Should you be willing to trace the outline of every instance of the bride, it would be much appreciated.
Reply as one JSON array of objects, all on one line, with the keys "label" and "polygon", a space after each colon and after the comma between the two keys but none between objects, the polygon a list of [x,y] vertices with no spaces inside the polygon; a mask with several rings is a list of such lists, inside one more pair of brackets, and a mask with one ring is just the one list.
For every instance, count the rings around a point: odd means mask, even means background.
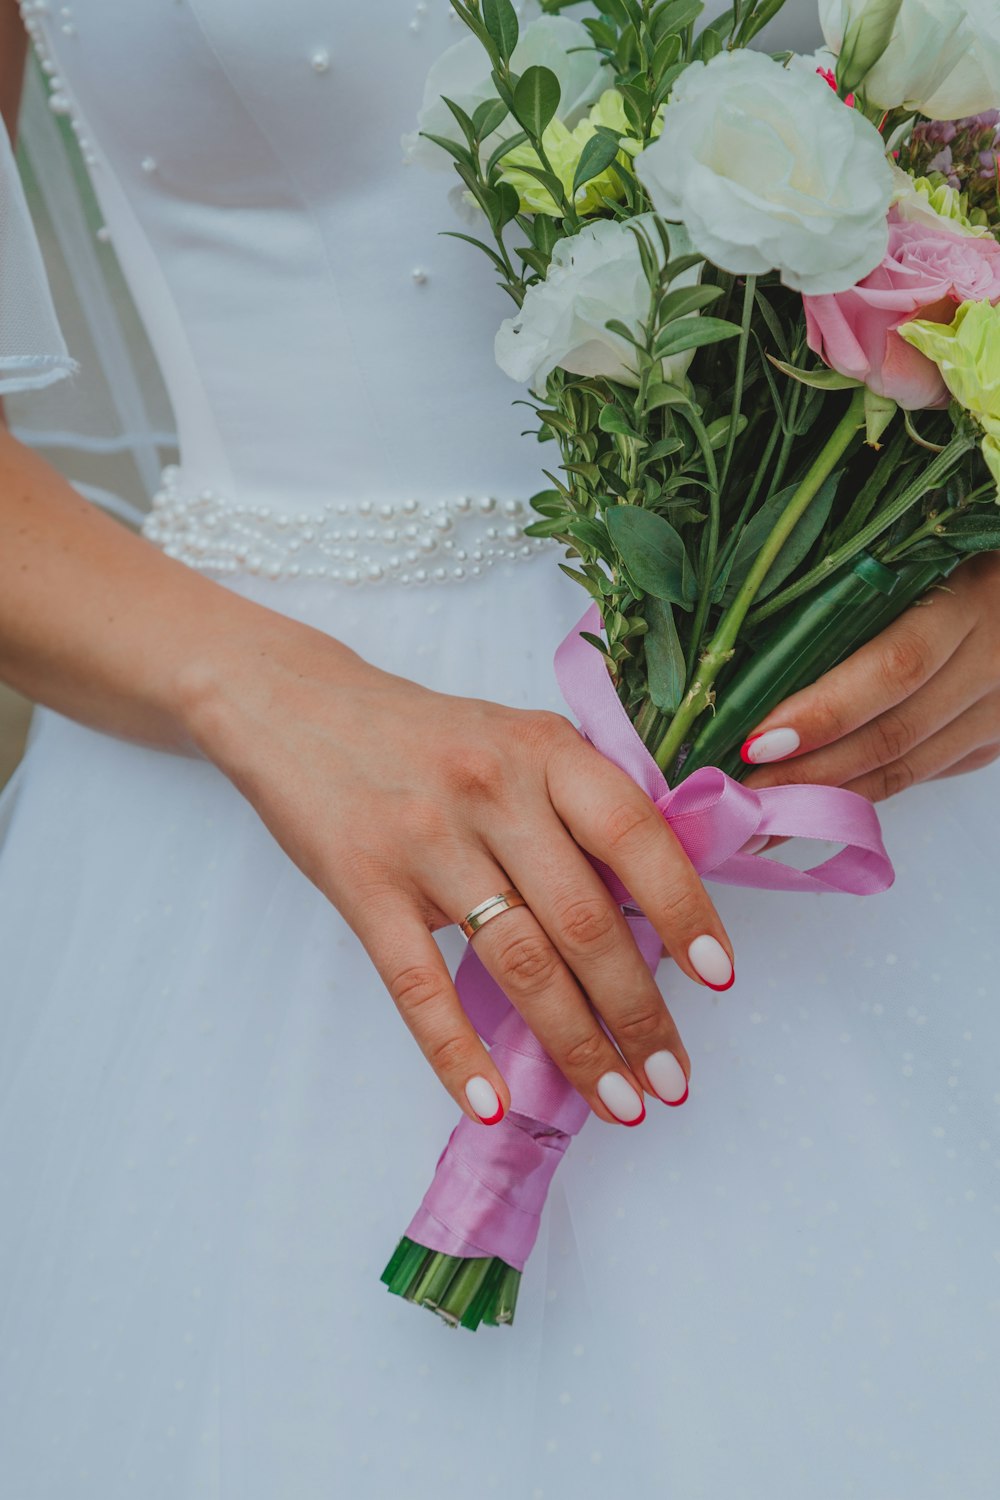
[{"label": "bride", "polygon": [[[329,1500],[329,1496],[619,1496],[646,1485],[671,1498],[985,1500],[997,1493],[998,1229],[996,852],[1000,753],[1000,571],[992,559],[964,565],[945,594],[770,716],[754,748],[757,781],[830,780],[879,799],[922,782],[884,810],[898,884],[878,901],[828,903],[705,888],[642,795],[561,717],[550,659],[581,605],[549,549],[521,535],[539,463],[489,351],[503,305],[483,297],[477,256],[440,235],[447,189],[399,160],[430,63],[460,35],[445,0],[321,1],[0,1],[0,100],[13,133],[28,27],[71,109],[106,225],[169,387],[181,452],[138,536],[87,502],[31,448],[0,430],[0,677],[39,703],[25,763],[0,804],[0,1485],[13,1500]],[[512,1330],[453,1335],[379,1286],[379,1272],[417,1204],[458,1109],[488,1125],[509,1107],[505,1082],[461,1010],[451,981],[461,920],[484,899],[513,886],[525,899],[476,936],[477,951],[595,1113],[557,1178]],[[670,958],[656,987],[584,851],[611,863],[655,922]],[[0,335],[1,390],[40,384],[57,369],[18,347],[17,320]],[[25,223],[11,156],[0,139],[0,243]],[[814,7],[791,0],[774,45],[813,46]],[[10,319],[24,303],[8,278],[0,302]]]}]

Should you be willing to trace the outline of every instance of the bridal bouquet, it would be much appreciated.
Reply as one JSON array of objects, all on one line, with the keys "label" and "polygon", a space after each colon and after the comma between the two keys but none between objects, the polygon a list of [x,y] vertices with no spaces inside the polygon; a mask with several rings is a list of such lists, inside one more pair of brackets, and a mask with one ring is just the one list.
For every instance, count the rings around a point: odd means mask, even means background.
[{"label": "bridal bouquet", "polygon": [[[481,251],[514,307],[495,337],[498,364],[527,390],[538,439],[552,449],[529,534],[556,539],[592,608],[556,658],[563,690],[590,738],[645,786],[703,874],[744,884],[869,892],[892,880],[870,805],[842,789],[787,787],[757,794],[737,784],[753,755],[746,736],[770,709],[868,640],[972,553],[1000,547],[1000,262],[997,146],[1000,97],[1000,12],[990,0],[819,0],[827,48],[811,58],[748,49],[784,0],[740,0],[699,30],[700,0],[600,0],[572,19],[573,0],[551,0],[523,27],[510,0],[451,0],[470,33],[432,68],[411,157],[454,167],[476,227],[454,232]],[[459,974],[459,992],[511,1084],[512,1112],[490,1131],[462,1119],[440,1160],[434,1184],[382,1277],[391,1289],[465,1326],[509,1321],[550,1178],[587,1111],[469,952]],[[843,851],[807,874],[752,853],[754,836],[778,833],[837,839]],[[607,872],[652,968],[661,945]]]}]

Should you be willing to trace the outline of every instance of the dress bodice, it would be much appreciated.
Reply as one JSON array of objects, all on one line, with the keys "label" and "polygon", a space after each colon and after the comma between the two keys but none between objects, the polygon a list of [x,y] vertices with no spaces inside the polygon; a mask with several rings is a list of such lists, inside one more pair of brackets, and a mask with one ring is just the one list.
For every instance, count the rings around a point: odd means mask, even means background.
[{"label": "dress bodice", "polygon": [[413,129],[428,69],[444,50],[468,34],[447,0],[287,0],[281,5],[248,0],[23,0],[22,11],[54,84],[55,107],[71,113],[114,247],[160,364],[176,415],[183,474],[167,481],[167,516],[208,491],[186,560],[205,554],[237,500],[248,512],[247,540],[238,562],[254,559],[276,576],[291,558],[272,521],[328,513],[347,552],[391,506],[389,549],[403,503],[399,544],[440,561],[434,539],[461,519],[445,511],[494,504],[466,551],[515,547],[519,499],[541,486],[542,454],[519,434],[531,422],[515,387],[493,362],[493,334],[511,308],[478,251],[440,231],[469,229],[448,198],[455,174],[406,163],[400,137]]},{"label": "dress bodice", "polygon": [[433,496],[461,489],[523,490],[538,471],[530,446],[517,439],[525,415],[510,404],[518,392],[493,364],[492,337],[506,306],[474,250],[438,234],[449,223],[448,178],[404,163],[400,136],[412,128],[429,64],[464,32],[445,0],[367,0],[361,5],[295,0],[277,6],[251,0],[78,0],[74,6],[28,0],[22,9],[57,74],[57,97],[75,116],[109,232],[159,359],[175,409],[185,469],[222,492],[278,501],[292,493],[299,510],[323,498]]}]

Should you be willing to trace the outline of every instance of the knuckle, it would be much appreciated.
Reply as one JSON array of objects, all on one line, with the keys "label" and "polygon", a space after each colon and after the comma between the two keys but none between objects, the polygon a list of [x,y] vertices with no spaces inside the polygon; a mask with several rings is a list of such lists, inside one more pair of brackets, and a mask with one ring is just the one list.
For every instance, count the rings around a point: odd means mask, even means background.
[{"label": "knuckle", "polygon": [[652,803],[641,797],[629,798],[615,805],[606,815],[604,821],[604,832],[607,845],[611,850],[617,850],[627,844],[648,840],[663,828],[662,818]]},{"label": "knuckle", "polygon": [[665,906],[665,915],[671,926],[683,932],[696,930],[700,932],[708,930],[705,917],[704,903],[699,893],[687,887],[683,887],[672,893]]},{"label": "knuckle", "polygon": [[515,741],[522,749],[532,754],[548,755],[562,746],[578,741],[579,735],[567,718],[557,713],[543,710],[528,710],[518,712],[512,723],[512,734]]},{"label": "knuckle", "polygon": [[663,1022],[663,1008],[644,1005],[627,1014],[614,1028],[616,1034],[620,1039],[630,1043],[636,1043],[647,1041],[659,1033]]},{"label": "knuckle", "polygon": [[577,897],[566,903],[558,914],[559,930],[567,943],[572,949],[593,952],[605,949],[618,932],[615,913],[609,902],[598,897]]},{"label": "knuckle", "polygon": [[558,956],[543,935],[525,934],[508,940],[497,956],[497,962],[502,984],[516,991],[532,991],[546,987],[552,980],[559,966]]},{"label": "knuckle", "polygon": [[430,965],[414,964],[397,971],[389,980],[388,987],[395,1004],[409,1022],[418,1017],[425,1007],[439,997],[441,990],[440,976]]},{"label": "knuckle", "polygon": [[823,745],[844,737],[852,729],[847,713],[835,697],[831,696],[822,701],[817,711],[814,731],[807,735],[807,741],[812,744]]},{"label": "knuckle", "polygon": [[503,757],[493,747],[464,745],[459,749],[445,754],[441,768],[446,786],[451,796],[478,802],[494,802],[501,796],[506,783]]},{"label": "knuckle", "polygon": [[605,1044],[600,1034],[596,1031],[592,1031],[569,1044],[564,1051],[563,1060],[566,1067],[575,1072],[591,1072],[603,1056]]},{"label": "knuckle", "polygon": [[879,793],[876,800],[885,800],[896,795],[912,786],[915,780],[915,774],[909,762],[903,758],[879,769],[876,783]]},{"label": "knuckle", "polygon": [[913,733],[905,718],[896,711],[890,710],[874,720],[871,726],[871,733],[875,750],[879,757],[880,763],[887,764],[896,761],[910,749],[913,743]]},{"label": "knuckle", "polygon": [[436,1073],[444,1075],[464,1070],[468,1061],[468,1044],[461,1037],[450,1035],[429,1045],[426,1054],[429,1062]]},{"label": "knuckle", "polygon": [[910,694],[925,681],[930,668],[929,647],[923,636],[912,629],[900,629],[884,643],[881,660],[881,673],[886,686],[896,689],[902,688],[905,693]]}]

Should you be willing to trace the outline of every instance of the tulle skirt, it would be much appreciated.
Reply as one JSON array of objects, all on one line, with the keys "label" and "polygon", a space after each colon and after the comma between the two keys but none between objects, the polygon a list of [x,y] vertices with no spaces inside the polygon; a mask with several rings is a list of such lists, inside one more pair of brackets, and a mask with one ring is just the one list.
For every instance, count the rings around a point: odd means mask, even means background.
[{"label": "tulle skirt", "polygon": [[[898,881],[889,895],[866,900],[715,890],[737,952],[737,986],[714,998],[663,964],[659,974],[693,1061],[690,1100],[678,1111],[655,1106],[636,1132],[589,1122],[559,1171],[512,1329],[454,1332],[384,1292],[378,1274],[425,1189],[455,1112],[401,1023],[352,932],[270,838],[250,807],[210,764],[129,744],[39,711],[25,762],[0,808],[0,1492],[14,1500],[376,1500],[399,1493],[434,1500],[504,1493],[516,1500],[617,1496],[652,1487],[665,1500],[940,1500],[993,1500],[1000,1489],[1000,1139],[997,877],[1000,768],[914,790],[884,810]],[[546,558],[454,588],[325,594],[311,584],[245,585],[261,601],[330,631],[379,664],[452,692],[557,708],[551,652],[581,611],[581,597]],[[440,937],[450,959],[460,950],[453,931]]]}]

